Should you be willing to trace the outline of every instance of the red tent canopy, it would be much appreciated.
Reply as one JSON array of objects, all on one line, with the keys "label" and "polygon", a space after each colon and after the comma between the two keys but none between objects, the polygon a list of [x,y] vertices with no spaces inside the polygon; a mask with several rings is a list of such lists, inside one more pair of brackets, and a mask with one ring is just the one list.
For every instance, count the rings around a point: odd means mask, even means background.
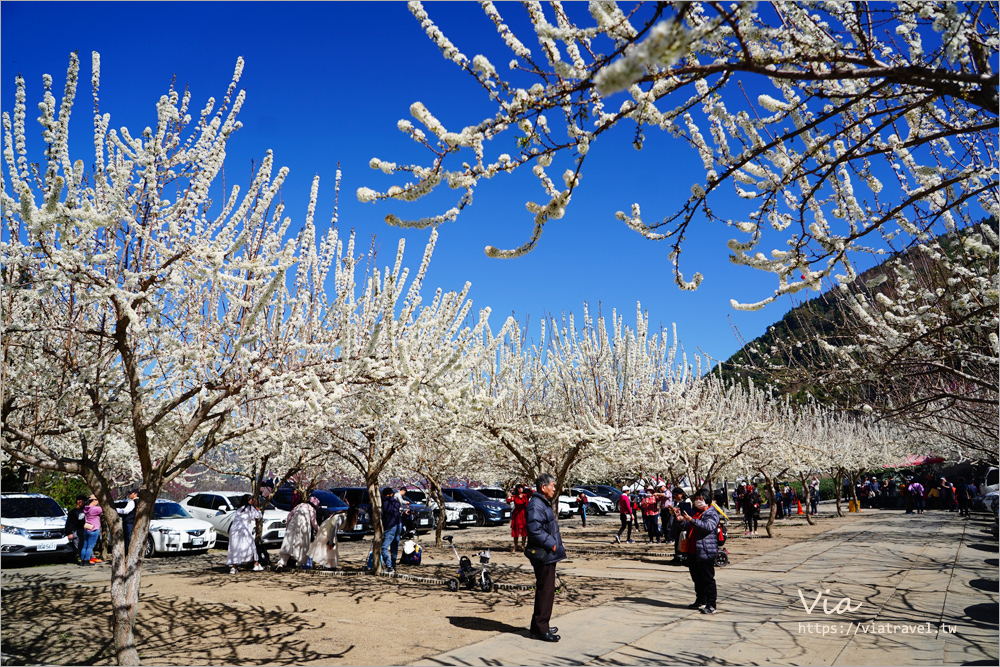
[{"label": "red tent canopy", "polygon": [[918,466],[928,464],[934,464],[946,462],[944,458],[933,454],[923,455],[918,455],[912,454],[907,456],[905,460],[901,461],[885,466],[887,468],[897,468]]}]

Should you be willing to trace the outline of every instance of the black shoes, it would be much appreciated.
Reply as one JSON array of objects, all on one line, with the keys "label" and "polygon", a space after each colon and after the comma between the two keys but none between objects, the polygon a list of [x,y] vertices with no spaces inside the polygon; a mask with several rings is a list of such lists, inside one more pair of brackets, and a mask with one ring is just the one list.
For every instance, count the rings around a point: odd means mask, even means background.
[{"label": "black shoes", "polygon": [[560,640],[560,636],[553,633],[552,628],[548,633],[542,634],[536,633],[532,631],[529,631],[529,636],[535,639],[550,642],[557,642]]},{"label": "black shoes", "polygon": [[687,608],[692,609],[701,609],[704,605],[705,604],[697,601],[687,606]]}]

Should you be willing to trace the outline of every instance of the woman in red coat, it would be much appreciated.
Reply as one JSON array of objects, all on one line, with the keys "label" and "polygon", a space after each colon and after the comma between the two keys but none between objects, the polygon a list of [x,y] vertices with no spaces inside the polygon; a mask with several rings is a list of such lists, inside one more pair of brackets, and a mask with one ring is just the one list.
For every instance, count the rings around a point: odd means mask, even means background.
[{"label": "woman in red coat", "polygon": [[[511,532],[514,542],[513,551],[518,551],[526,546],[527,538],[526,517],[525,512],[530,496],[522,485],[517,485],[512,493],[506,498],[507,502],[513,506],[511,518]],[[519,537],[522,542],[519,548]]]}]

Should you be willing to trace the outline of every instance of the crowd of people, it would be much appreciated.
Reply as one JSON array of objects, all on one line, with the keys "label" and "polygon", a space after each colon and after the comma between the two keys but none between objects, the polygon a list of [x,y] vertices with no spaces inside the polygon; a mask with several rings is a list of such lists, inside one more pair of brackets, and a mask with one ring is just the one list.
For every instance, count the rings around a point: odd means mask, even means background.
[{"label": "crowd of people", "polygon": [[[888,509],[905,508],[907,514],[921,514],[926,509],[936,509],[956,512],[963,516],[969,516],[973,500],[980,495],[980,490],[974,481],[967,481],[964,476],[957,476],[954,483],[943,477],[938,477],[927,473],[919,476],[908,477],[898,480],[892,477],[880,479],[876,476],[864,476],[855,484],[854,493],[861,508]],[[845,480],[843,490],[844,498],[851,498],[851,490],[850,481]]]}]

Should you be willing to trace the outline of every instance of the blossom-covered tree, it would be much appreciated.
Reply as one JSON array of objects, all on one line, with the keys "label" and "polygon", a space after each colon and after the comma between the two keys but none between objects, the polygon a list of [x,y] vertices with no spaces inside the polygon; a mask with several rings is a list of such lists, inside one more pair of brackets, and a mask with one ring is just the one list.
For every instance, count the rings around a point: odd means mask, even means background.
[{"label": "blossom-covered tree", "polygon": [[[616,217],[646,237],[668,243],[676,282],[684,289],[696,288],[703,275],[685,278],[680,263],[684,239],[701,220],[715,220],[737,234],[727,244],[733,262],[776,274],[778,284],[772,296],[739,308],[755,308],[838,275],[850,280],[866,254],[882,252],[885,243],[921,242],[938,233],[971,225],[973,207],[995,216],[999,209],[995,150],[998,75],[993,68],[1000,42],[996,4],[919,2],[879,3],[646,3],[625,7],[613,2],[590,2],[588,15],[574,5],[525,3],[534,34],[517,36],[492,2],[481,3],[512,58],[508,77],[484,55],[467,56],[437,27],[422,4],[413,0],[408,7],[447,59],[472,76],[496,111],[458,130],[445,127],[421,101],[411,106],[414,122],[401,119],[398,129],[431,152],[428,164],[399,164],[373,157],[371,166],[388,174],[406,173],[414,180],[379,191],[361,187],[359,200],[416,200],[443,184],[463,192],[457,204],[443,214],[411,222],[389,214],[391,224],[426,226],[456,219],[482,181],[527,167],[539,178],[543,203],[527,202],[535,227],[526,243],[509,251],[487,247],[490,257],[515,257],[535,248],[548,221],[564,217],[592,146],[623,126],[631,128],[635,149],[642,149],[648,132],[659,129],[690,145],[705,171],[704,179],[692,183],[690,198],[656,222],[636,204]],[[748,202],[739,219],[722,218],[713,204],[732,194]],[[642,152],[635,161],[659,170],[663,155]],[[549,172],[562,168],[562,183]],[[506,152],[515,138],[519,151]]]},{"label": "blossom-covered tree", "polygon": [[[479,410],[480,397],[470,387],[473,373],[491,352],[485,338],[489,309],[480,310],[474,322],[466,322],[473,303],[468,299],[469,283],[459,292],[443,293],[439,288],[429,302],[425,302],[421,290],[437,236],[435,231],[427,244],[419,269],[407,288],[408,270],[402,265],[404,242],[400,240],[393,268],[373,269],[360,288],[347,273],[337,282],[339,303],[344,304],[339,336],[332,340],[326,352],[335,363],[318,365],[315,381],[303,386],[299,399],[314,425],[312,437],[330,456],[336,456],[361,476],[372,500],[375,570],[380,573],[386,566],[380,558],[382,534],[379,480],[401,450],[411,445],[421,430],[460,420],[461,413]],[[344,259],[347,265],[356,260]]]},{"label": "blossom-covered tree", "polygon": [[[297,237],[288,234],[291,222],[277,196],[288,170],[274,170],[272,153],[266,155],[248,187],[221,191],[216,184],[245,94],[237,89],[244,62],[240,60],[225,96],[192,110],[190,94],[171,89],[158,101],[156,121],[140,133],[111,129],[111,116],[99,111],[100,58],[92,58],[93,124],[93,167],[70,159],[69,123],[80,75],[77,55],[71,57],[62,100],[57,102],[47,75],[39,108],[45,154],[40,166],[31,164],[26,148],[27,85],[19,76],[13,114],[3,113],[5,171],[2,177],[3,353],[2,456],[45,469],[80,475],[100,500],[110,535],[113,647],[120,665],[140,662],[134,636],[143,549],[156,496],[217,446],[235,442],[263,424],[255,407],[274,401],[284,405],[277,412],[293,412],[292,396],[313,371],[319,339],[340,335],[329,317],[322,288],[333,258],[330,232],[318,240],[313,220],[318,184],[314,183],[307,218]],[[112,491],[124,480],[139,487],[134,536],[126,553]]]}]

